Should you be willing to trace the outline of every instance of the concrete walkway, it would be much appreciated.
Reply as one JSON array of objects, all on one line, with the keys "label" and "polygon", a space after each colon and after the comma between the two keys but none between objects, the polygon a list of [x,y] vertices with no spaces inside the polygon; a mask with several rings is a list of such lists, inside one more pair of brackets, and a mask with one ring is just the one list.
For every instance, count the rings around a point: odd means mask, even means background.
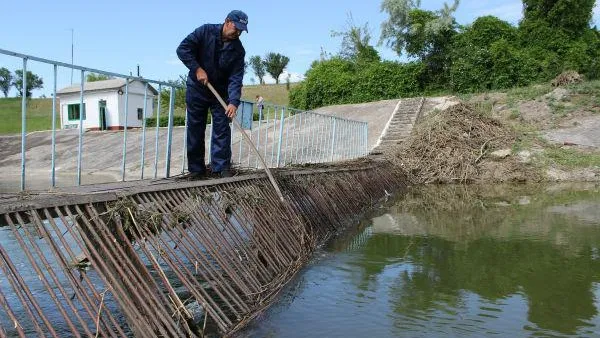
[{"label": "concrete walkway", "polygon": [[[419,105],[423,105],[423,114],[447,101],[428,98],[425,103],[421,103],[421,98],[414,98],[322,107],[315,112],[368,123],[368,151],[379,145],[392,147],[409,134],[416,119]],[[81,184],[89,184],[120,181],[122,177],[123,131],[87,131],[83,135],[82,175]],[[331,160],[331,150],[327,147],[328,119],[311,118],[304,124],[297,124],[293,116],[285,119],[285,126],[299,126],[286,131],[289,138],[282,146],[280,164],[326,162]],[[51,131],[28,133],[26,143],[26,190],[45,190],[51,188]],[[77,182],[78,130],[58,130],[56,138],[56,167],[57,187],[75,186]],[[21,168],[21,135],[0,136],[0,192],[12,192],[20,190]],[[268,123],[263,122],[259,129],[256,122],[251,137],[269,166],[277,167],[276,156],[280,122],[272,120]],[[125,181],[142,179],[142,130],[128,130],[127,135],[127,144],[125,168]],[[233,132],[232,158],[233,164],[243,167],[262,167],[248,145],[243,141],[240,132]],[[184,139],[184,127],[174,127],[171,152],[170,177],[181,173],[185,170]],[[148,128],[145,138],[143,178],[153,178],[156,149],[156,128]],[[355,153],[364,149],[357,149],[356,133],[338,133],[339,143],[345,143],[348,149],[337,149],[333,160],[359,156]],[[167,128],[160,128],[156,169],[159,177],[164,177],[166,172],[166,152]],[[304,141],[299,148],[300,140]]]}]

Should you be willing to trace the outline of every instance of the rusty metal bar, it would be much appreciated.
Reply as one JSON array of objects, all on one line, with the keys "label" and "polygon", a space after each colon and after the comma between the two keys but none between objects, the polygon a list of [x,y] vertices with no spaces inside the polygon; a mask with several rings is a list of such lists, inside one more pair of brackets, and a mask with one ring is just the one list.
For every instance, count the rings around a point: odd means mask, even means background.
[{"label": "rusty metal bar", "polygon": [[[18,234],[18,230],[12,224],[11,229],[15,236],[20,243],[31,264],[37,272],[39,278],[43,283],[48,293],[57,306],[58,310],[63,316],[72,333],[77,337],[81,336],[75,325],[71,320],[71,317],[61,303],[57,295],[54,291],[56,287],[62,296],[67,303],[77,319],[82,325],[85,332],[88,336],[91,334],[85,322],[80,316],[73,303],[72,303],[53,270],[41,251],[41,250],[27,229],[27,225],[22,226],[25,236],[29,241],[32,247],[43,265],[48,268],[46,270],[50,276],[55,286],[54,289],[38,265],[36,260],[31,253],[27,250],[27,246]],[[18,212],[15,216],[20,224],[25,224]],[[36,216],[38,212],[32,211]],[[33,222],[35,223],[35,218]]]},{"label": "rusty metal bar", "polygon": [[[213,318],[222,330],[226,330],[231,324],[231,322],[224,312],[220,308],[214,301],[206,292],[203,287],[199,287],[198,289],[202,295],[197,294],[196,297],[203,301],[204,304],[209,304],[212,306],[206,307],[206,311],[207,311],[211,314],[211,318]],[[156,198],[153,193],[149,193],[145,195],[150,198],[161,211],[163,214],[168,215],[170,211],[167,206],[162,204],[161,201],[167,201],[164,199]],[[197,292],[196,288],[192,287],[188,286],[192,292]],[[183,275],[179,271],[179,276],[182,280],[186,279],[181,277]],[[167,263],[171,263],[168,260]],[[203,245],[206,243],[202,243]]]},{"label": "rusty metal bar", "polygon": [[[140,323],[137,319],[144,320],[144,317],[140,315],[134,303],[134,300],[124,288],[124,284],[128,282],[128,278],[122,280],[112,273],[110,271],[108,264],[115,265],[115,261],[110,254],[107,260],[101,256],[100,252],[108,252],[105,247],[99,244],[93,234],[91,239],[82,228],[82,224],[77,223],[75,217],[68,206],[64,208],[70,219],[73,220],[80,230],[81,237],[84,241],[87,250],[86,255],[96,270],[103,278],[108,286],[110,291],[114,294],[125,314],[129,318],[129,322],[133,327],[134,331],[137,330],[137,333],[147,336],[151,336],[153,332],[149,330],[151,323],[147,322]],[[88,220],[82,216],[83,224],[86,228],[92,228]],[[76,210],[78,215],[81,214],[80,210]]]},{"label": "rusty metal bar", "polygon": [[[46,326],[50,334],[54,337],[58,337],[54,329],[47,318],[44,314],[40,306],[34,297],[30,289],[27,285],[10,259],[6,251],[0,246],[0,253],[2,256],[4,263],[6,263],[7,269],[5,269],[5,264],[2,264],[5,275],[9,276],[9,279],[13,288],[17,293],[24,307],[28,311],[31,320],[34,324],[39,335],[45,335],[31,310],[28,305],[27,302],[20,292],[23,292],[35,310],[36,313]],[[15,227],[10,215],[6,214],[5,219],[11,228]],[[22,245],[20,236],[17,236],[20,240],[19,244]],[[28,250],[22,246],[23,250],[26,251]],[[18,284],[18,288],[14,286]],[[24,223],[19,225],[24,226]]]},{"label": "rusty metal bar", "polygon": [[[8,303],[8,302],[2,291],[0,289],[0,303],[6,312],[9,317],[10,320],[13,324],[13,328],[16,330],[19,337],[25,337],[25,333],[22,326],[19,322],[16,316]],[[0,325],[0,329],[2,333],[2,337],[6,337],[7,335],[6,331]]]},{"label": "rusty metal bar", "polygon": [[[165,261],[169,266],[177,275],[178,277],[194,295],[196,293],[196,297],[202,300],[205,299],[210,302],[214,302],[205,292],[201,285],[196,282],[194,278],[187,279],[172,261],[166,258]],[[148,230],[143,229],[136,225],[135,226],[141,236],[142,234],[147,238],[143,241],[146,243],[150,243],[153,249],[157,252],[161,252],[161,249],[165,250],[158,246],[158,236],[153,236],[147,232]],[[215,314],[212,315],[213,319],[216,319],[217,324],[226,328],[227,324],[222,321],[217,320],[227,316],[221,313],[223,317],[219,316]],[[152,255],[144,244],[143,249],[147,254],[149,256],[153,256]],[[205,294],[199,297],[198,290]],[[170,251],[168,244],[163,247]],[[211,311],[211,308],[204,308],[208,311]],[[137,239],[141,242],[141,237]],[[165,255],[162,253],[161,257]],[[220,310],[216,305],[215,307]],[[182,265],[180,261],[178,263]],[[134,234],[134,236],[138,236]],[[194,285],[190,284],[193,283]]]},{"label": "rusty metal bar", "polygon": [[[189,191],[177,191],[179,192],[174,192],[177,198],[174,201],[181,204],[179,205],[186,205],[191,212],[191,214],[199,223],[203,224],[207,220],[201,220],[202,215],[201,208],[198,200],[194,201],[192,205],[185,203],[187,199],[193,199],[193,197],[189,195]],[[231,250],[236,252],[241,249],[245,249],[245,245],[239,233],[234,230],[233,227],[225,226],[221,233],[224,242],[231,246]],[[194,232],[189,233],[197,240],[201,240],[200,237],[202,237],[202,233],[194,229]],[[227,233],[231,241],[224,237],[223,233]],[[196,208],[199,211],[197,212],[193,210],[192,206]],[[245,293],[250,293],[250,290],[245,290]],[[263,277],[267,278],[266,275]]]},{"label": "rusty metal bar", "polygon": [[[274,300],[281,289],[304,264],[315,247],[338,229],[355,224],[361,214],[388,194],[404,186],[403,175],[387,167],[361,161],[346,168],[325,167],[306,170],[287,170],[277,171],[287,204],[282,203],[264,175],[253,175],[209,182],[161,182],[148,186],[127,186],[125,190],[95,190],[92,194],[78,195],[74,192],[64,197],[36,198],[24,202],[0,200],[0,227],[6,224],[22,252],[20,257],[0,244],[0,276],[6,281],[0,287],[0,337],[36,335],[58,337],[66,333],[72,336],[120,337],[133,335],[144,337],[172,337],[204,335],[202,320],[209,320],[220,333],[229,335],[247,323]],[[21,264],[26,260],[31,269],[19,271],[13,262]],[[36,280],[23,278],[25,272],[40,276]],[[37,288],[46,289],[48,296],[40,297]],[[85,266],[72,266],[80,260]]]},{"label": "rusty metal bar", "polygon": [[[125,284],[129,291],[135,298],[136,308],[146,314],[143,318],[149,321],[150,326],[157,330],[162,336],[171,336],[176,337],[179,332],[179,328],[177,324],[171,320],[168,311],[162,306],[163,304],[157,299],[156,290],[148,285],[148,279],[144,280],[141,275],[149,276],[149,272],[143,266],[138,256],[128,255],[124,252],[122,245],[116,245],[117,241],[109,230],[109,227],[96,212],[92,205],[86,204],[87,214],[91,216],[88,220],[81,208],[77,204],[75,207],[79,214],[83,216],[82,219],[89,225],[88,229],[92,233],[104,252],[108,253],[108,257],[112,260],[117,273],[125,282]],[[120,224],[120,217],[114,217],[118,227]],[[94,222],[90,222],[93,218]]]},{"label": "rusty metal bar", "polygon": [[[81,287],[86,287],[93,294],[93,299],[90,299],[87,292],[80,290],[87,298],[90,305],[94,305],[94,299],[100,302],[102,298],[85,272],[86,271],[80,272],[80,280],[83,279],[87,285]],[[124,332],[114,317],[111,312],[105,311],[101,313],[108,316],[113,326],[117,331],[118,336],[125,336]],[[54,211],[55,213],[63,223],[69,233],[72,234],[69,230],[71,227],[63,214],[59,208],[55,206]],[[53,231],[58,234],[60,231],[47,209],[44,209],[46,218],[50,221]],[[64,236],[60,236],[61,242],[67,251],[73,262],[76,262],[76,255],[72,251],[64,240]],[[85,255],[85,247],[82,243],[79,237],[77,234],[72,236],[79,248],[84,254],[86,260],[89,256]],[[100,320],[104,323],[104,318],[100,316]],[[96,306],[100,307],[101,303]],[[110,328],[105,324],[106,328]],[[112,332],[114,331],[110,330],[108,331]]]}]

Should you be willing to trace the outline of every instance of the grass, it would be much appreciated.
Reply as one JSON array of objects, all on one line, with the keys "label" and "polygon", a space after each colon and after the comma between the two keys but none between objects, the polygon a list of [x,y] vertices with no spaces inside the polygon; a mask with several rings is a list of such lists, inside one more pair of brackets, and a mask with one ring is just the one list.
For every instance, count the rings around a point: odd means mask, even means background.
[{"label": "grass", "polygon": [[547,84],[538,84],[525,87],[519,87],[510,89],[506,92],[508,97],[508,101],[515,100],[519,101],[526,100],[531,100],[535,99],[552,91],[552,87],[549,83]]},{"label": "grass", "polygon": [[[287,106],[289,102],[288,96],[289,92],[285,83],[283,84],[274,84],[252,85],[248,85],[243,87],[242,92],[242,99],[248,101],[255,102],[256,95],[260,95],[265,99],[265,103],[269,103],[277,105],[283,105]],[[289,88],[292,88],[297,84],[291,83]]]},{"label": "grass", "polygon": [[[27,102],[27,113],[26,122],[27,132],[51,129],[52,123],[52,99],[29,99]],[[17,134],[21,132],[21,98],[0,98],[0,119],[3,123],[0,123],[0,135]],[[60,128],[60,120],[58,106],[57,109],[57,128]]]},{"label": "grass", "polygon": [[586,153],[572,149],[565,149],[556,147],[553,147],[545,149],[544,154],[546,157],[555,163],[561,165],[568,167],[576,167],[574,168],[589,167],[600,166],[600,154],[594,153]]}]

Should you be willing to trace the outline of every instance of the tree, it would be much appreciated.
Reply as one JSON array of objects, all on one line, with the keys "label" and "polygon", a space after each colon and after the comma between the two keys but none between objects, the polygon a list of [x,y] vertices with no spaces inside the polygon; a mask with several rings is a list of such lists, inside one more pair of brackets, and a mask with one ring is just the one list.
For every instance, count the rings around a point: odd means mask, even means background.
[{"label": "tree", "polygon": [[10,71],[6,68],[2,67],[1,69],[0,67],[0,89],[3,93],[6,98],[13,81],[13,77]]},{"label": "tree", "polygon": [[86,77],[86,82],[91,82],[107,80],[112,79],[112,77],[103,74],[89,73]]},{"label": "tree", "polygon": [[472,25],[464,27],[462,32],[455,36],[451,52],[452,62],[450,73],[450,84],[453,90],[461,92],[467,92],[505,88],[520,85],[525,85],[534,80],[537,74],[533,74],[533,62],[519,47],[517,40],[518,33],[516,28],[494,16],[484,16],[476,19]]},{"label": "tree", "polygon": [[342,43],[339,55],[344,59],[356,62],[377,62],[381,60],[379,55],[375,48],[369,44],[371,36],[367,23],[362,27],[356,25],[351,14],[349,13],[347,23],[347,30],[342,32],[332,31],[332,37],[342,37]]},{"label": "tree", "polygon": [[437,11],[428,11],[419,9],[420,0],[383,0],[381,9],[389,14],[389,18],[382,23],[382,31],[379,43],[384,43],[391,48],[400,56],[404,53],[410,57],[417,57],[426,65],[427,70],[423,81],[439,87],[447,82],[451,60],[449,56],[453,37],[456,33],[457,25],[453,15],[459,5],[459,0],[455,0],[451,7],[446,2],[443,8]]},{"label": "tree", "polygon": [[[32,71],[27,71],[27,80],[26,97],[31,97],[32,93],[30,92],[35,89],[39,89],[43,88],[43,80],[39,77],[31,72]],[[14,80],[12,84],[16,89],[18,91],[18,95],[22,97],[23,95],[22,89],[23,83],[23,70],[16,70]]]},{"label": "tree", "polygon": [[[187,74],[182,74],[175,80],[168,80],[167,82],[175,87],[175,108],[185,109],[186,101],[186,88]],[[168,112],[170,100],[170,88],[163,88],[161,93],[158,95],[161,95],[161,109]]]},{"label": "tree", "polygon": [[257,55],[250,57],[249,63],[253,71],[258,78],[259,80],[259,84],[264,84],[264,80],[263,79],[266,73],[265,66],[261,57]]},{"label": "tree", "polygon": [[284,70],[287,66],[289,62],[289,58],[281,54],[277,53],[270,52],[265,56],[264,63],[265,68],[266,72],[270,74],[275,80],[278,85],[279,82],[279,77]]},{"label": "tree", "polygon": [[598,77],[598,58],[600,54],[598,47],[599,42],[597,30],[589,27],[595,0],[524,0],[524,17],[518,28],[521,47],[526,50],[530,57],[538,60],[539,68],[538,80],[548,80],[565,70],[575,70],[586,75],[590,79]]},{"label": "tree", "polygon": [[585,30],[589,27],[592,17],[592,12],[595,4],[595,0],[523,0],[524,14],[523,23],[542,20],[554,28],[562,29],[569,34],[571,38],[578,37],[582,35]]}]

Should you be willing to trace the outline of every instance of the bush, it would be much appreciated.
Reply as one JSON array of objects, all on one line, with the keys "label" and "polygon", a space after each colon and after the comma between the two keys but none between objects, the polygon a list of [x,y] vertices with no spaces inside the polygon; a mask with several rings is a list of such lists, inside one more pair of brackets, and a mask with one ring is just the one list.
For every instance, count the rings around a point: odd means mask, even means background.
[{"label": "bush", "polygon": [[[185,124],[185,117],[183,116],[175,115],[173,118],[173,125],[176,126],[184,126]],[[162,116],[160,117],[159,126],[162,127],[167,127],[168,125],[168,116]],[[149,127],[155,127],[156,125],[156,118],[148,118],[144,121],[146,121],[146,126]]]},{"label": "bush", "polygon": [[423,63],[419,62],[412,62],[404,64],[396,62],[386,61],[365,65],[358,73],[358,80],[353,92],[352,103],[366,102],[387,99],[416,96],[422,92],[423,87],[419,80],[425,71],[425,67]]},{"label": "bush", "polygon": [[456,36],[453,42],[453,52],[452,57],[453,61],[450,71],[450,85],[453,90],[459,92],[473,92],[512,87],[512,86],[528,84],[532,79],[532,73],[536,73],[528,54],[523,53],[517,43],[517,29],[506,22],[492,16],[485,16],[477,19],[472,25],[467,27],[462,33]]},{"label": "bush", "polygon": [[301,109],[311,109],[328,105],[356,103],[417,95],[422,89],[419,79],[424,71],[423,63],[415,62],[404,64],[392,61],[364,63],[357,63],[339,58],[334,58],[326,61],[315,62],[307,73],[305,81],[290,90],[289,98],[290,106]]}]

